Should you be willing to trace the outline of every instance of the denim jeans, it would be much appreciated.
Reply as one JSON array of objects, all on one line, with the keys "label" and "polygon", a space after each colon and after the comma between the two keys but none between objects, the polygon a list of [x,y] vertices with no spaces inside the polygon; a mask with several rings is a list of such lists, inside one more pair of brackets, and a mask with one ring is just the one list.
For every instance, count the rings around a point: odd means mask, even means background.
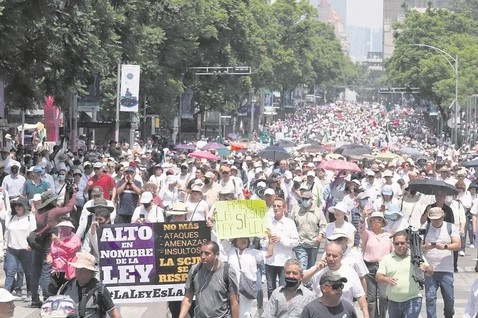
[{"label": "denim jeans", "polygon": [[419,318],[422,304],[422,297],[417,297],[403,302],[395,302],[388,299],[388,312],[389,318]]},{"label": "denim jeans", "polygon": [[367,263],[367,267],[370,273],[365,276],[367,284],[367,295],[368,305],[369,317],[373,318],[386,317],[387,306],[386,284],[382,283],[377,283],[375,279],[375,275],[378,269],[378,264]]},{"label": "denim jeans", "polygon": [[284,268],[283,266],[277,266],[267,265],[266,263],[266,275],[267,285],[268,299],[270,299],[270,297],[273,291],[278,287],[276,283],[276,279],[278,279],[280,285],[285,285],[285,281]]},{"label": "denim jeans", "polygon": [[318,248],[314,247],[315,248],[307,248],[300,246],[298,246],[293,248],[294,253],[295,252],[297,259],[301,262],[302,266],[302,269],[305,270],[310,268],[315,265],[317,258]]},{"label": "denim jeans", "polygon": [[33,262],[32,281],[31,286],[32,298],[32,302],[36,302],[40,301],[38,291],[38,287],[41,286],[44,300],[49,297],[48,290],[51,276],[52,266],[46,262],[46,258],[50,251],[50,240],[48,240],[45,245],[48,247],[38,250],[34,250],[33,255]]},{"label": "denim jeans", "polygon": [[453,317],[454,313],[454,290],[453,279],[454,281],[453,273],[445,272],[436,272],[431,276],[425,276],[425,290],[426,300],[427,318],[437,318],[436,307],[437,294],[438,288],[440,288],[444,304],[444,317],[449,318]]},{"label": "denim jeans", "polygon": [[[5,289],[11,292],[14,288],[15,276],[20,272],[19,267],[24,269],[21,274],[23,277],[23,271],[25,274],[27,284],[27,288],[29,291],[31,284],[31,272],[33,260],[33,252],[29,251],[25,249],[19,250],[8,248],[7,253],[5,257],[5,262],[4,266],[6,275],[5,284]],[[22,285],[23,280],[18,279],[17,282]],[[22,286],[20,284],[19,289],[21,290]]]},{"label": "denim jeans", "polygon": [[256,281],[257,297],[257,307],[258,309],[262,309],[263,307],[263,297],[262,278],[264,270],[264,262],[262,261],[257,267],[257,277]]}]

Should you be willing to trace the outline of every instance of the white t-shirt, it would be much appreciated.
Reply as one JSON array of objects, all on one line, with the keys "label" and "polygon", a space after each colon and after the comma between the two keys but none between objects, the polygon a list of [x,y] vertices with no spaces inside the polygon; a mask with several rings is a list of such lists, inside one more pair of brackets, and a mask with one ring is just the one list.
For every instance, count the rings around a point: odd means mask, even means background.
[{"label": "white t-shirt", "polygon": [[20,217],[16,215],[11,218],[7,225],[6,237],[7,241],[7,246],[13,249],[17,249],[18,250],[23,249],[27,249],[28,245],[27,238],[30,233],[37,228],[35,215],[29,213]]},{"label": "white t-shirt", "polygon": [[186,207],[187,212],[188,211],[187,215],[187,219],[191,221],[204,221],[205,219],[206,210],[208,207],[208,203],[204,200],[202,200],[198,202],[197,203],[188,201],[185,203]]},{"label": "white t-shirt", "polygon": [[[353,298],[358,298],[366,295],[362,286],[358,275],[356,271],[349,266],[342,264],[340,268],[333,272],[337,273],[342,277],[347,278],[347,282],[344,285],[342,296],[342,299],[353,303]],[[319,298],[322,294],[320,287],[320,277],[331,270],[327,267],[326,267],[314,275],[311,280],[312,288]]]},{"label": "white t-shirt", "polygon": [[141,215],[144,215],[145,220],[150,223],[154,223],[165,222],[164,217],[163,210],[159,207],[158,206],[153,204],[150,211],[146,210],[143,205],[136,207],[131,218],[132,222],[134,222],[139,219]]},{"label": "white t-shirt", "polygon": [[[433,248],[425,251],[424,254],[429,263],[433,268],[435,272],[448,272],[453,273],[454,269],[453,260],[453,252],[449,250],[440,250]],[[431,223],[425,238],[425,243],[430,243],[434,242],[438,243],[449,244],[452,242],[450,237],[460,238],[459,232],[457,228],[453,223],[451,226],[451,237],[449,233],[448,234],[447,222],[443,222],[443,225],[439,228],[435,228]],[[425,226],[426,229],[426,223]]]}]

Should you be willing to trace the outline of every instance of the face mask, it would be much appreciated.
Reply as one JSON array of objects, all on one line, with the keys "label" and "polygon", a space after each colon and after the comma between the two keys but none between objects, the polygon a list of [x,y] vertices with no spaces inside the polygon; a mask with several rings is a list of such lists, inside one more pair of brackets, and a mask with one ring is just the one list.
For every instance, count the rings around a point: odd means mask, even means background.
[{"label": "face mask", "polygon": [[308,200],[302,200],[302,205],[305,209],[306,208],[309,206],[310,201]]},{"label": "face mask", "polygon": [[144,208],[147,209],[151,206],[151,203],[147,203],[143,204]]},{"label": "face mask", "polygon": [[294,287],[298,285],[299,281],[299,279],[293,278],[285,278],[286,286],[287,287]]},{"label": "face mask", "polygon": [[60,181],[64,181],[65,179],[65,175],[58,175],[58,180]]}]

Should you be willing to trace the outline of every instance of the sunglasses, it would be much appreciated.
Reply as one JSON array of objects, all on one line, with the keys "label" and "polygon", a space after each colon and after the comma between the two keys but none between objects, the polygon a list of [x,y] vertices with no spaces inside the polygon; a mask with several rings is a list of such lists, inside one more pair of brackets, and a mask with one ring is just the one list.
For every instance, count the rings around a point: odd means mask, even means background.
[{"label": "sunglasses", "polygon": [[344,284],[342,283],[337,283],[330,285],[326,285],[324,286],[329,286],[334,290],[342,290],[344,288]]}]

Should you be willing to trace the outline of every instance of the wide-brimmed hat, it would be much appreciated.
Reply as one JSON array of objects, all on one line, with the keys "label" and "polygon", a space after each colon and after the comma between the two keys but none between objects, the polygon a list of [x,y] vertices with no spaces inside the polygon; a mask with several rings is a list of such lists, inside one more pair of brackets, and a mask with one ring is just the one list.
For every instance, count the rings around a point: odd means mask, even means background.
[{"label": "wide-brimmed hat", "polygon": [[66,156],[66,154],[62,152],[58,154],[57,159],[60,161],[67,161],[69,158],[67,154]]},{"label": "wide-brimmed hat", "polygon": [[332,241],[336,240],[340,238],[348,238],[349,236],[349,234],[345,229],[341,228],[335,228],[332,234],[333,235],[328,236],[327,239],[327,240]]},{"label": "wide-brimmed hat", "polygon": [[140,202],[142,204],[147,204],[152,202],[153,200],[153,194],[151,192],[147,191],[141,195]]},{"label": "wide-brimmed hat", "polygon": [[439,207],[433,207],[432,209],[431,207],[428,213],[428,218],[432,220],[439,219],[445,216],[444,210]]},{"label": "wide-brimmed hat", "polygon": [[58,199],[59,196],[53,191],[49,190],[46,191],[41,194],[41,203],[38,208],[39,209],[41,209],[45,207],[49,204]]},{"label": "wide-brimmed hat", "polygon": [[388,224],[387,220],[385,218],[383,213],[378,211],[374,211],[368,218],[368,222],[371,222],[372,218],[381,218],[384,226]]},{"label": "wide-brimmed hat", "polygon": [[93,200],[93,205],[89,207],[86,207],[86,209],[90,212],[94,213],[96,208],[105,208],[109,210],[111,213],[114,209],[114,206],[110,205],[109,205],[107,200],[103,198],[97,198]]},{"label": "wide-brimmed hat", "polygon": [[338,210],[341,211],[345,213],[349,210],[348,206],[343,202],[338,202],[336,205],[328,208],[328,212],[333,213],[334,213]]},{"label": "wide-brimmed hat", "polygon": [[57,224],[56,227],[69,227],[73,229],[76,227],[72,224],[72,222],[66,220],[64,221],[63,221]]},{"label": "wide-brimmed hat", "polygon": [[27,212],[31,210],[31,207],[28,200],[25,198],[20,196],[13,200],[11,200],[11,204],[22,204],[26,211]]},{"label": "wide-brimmed hat", "polygon": [[98,271],[97,267],[97,263],[95,257],[91,254],[87,252],[80,252],[76,254],[77,260],[69,263],[72,267],[86,269],[96,272]]},{"label": "wide-brimmed hat", "polygon": [[174,202],[172,206],[167,212],[171,215],[183,215],[187,213],[186,206],[184,202]]},{"label": "wide-brimmed hat", "polygon": [[32,206],[33,206],[33,202],[37,201],[41,201],[42,200],[41,195],[42,194],[37,193],[31,198],[33,199],[29,199],[29,205]]},{"label": "wide-brimmed hat", "polygon": [[400,207],[399,205],[395,203],[391,203],[387,209],[384,213],[385,218],[391,217],[392,215],[397,214],[404,216],[400,209]]}]

